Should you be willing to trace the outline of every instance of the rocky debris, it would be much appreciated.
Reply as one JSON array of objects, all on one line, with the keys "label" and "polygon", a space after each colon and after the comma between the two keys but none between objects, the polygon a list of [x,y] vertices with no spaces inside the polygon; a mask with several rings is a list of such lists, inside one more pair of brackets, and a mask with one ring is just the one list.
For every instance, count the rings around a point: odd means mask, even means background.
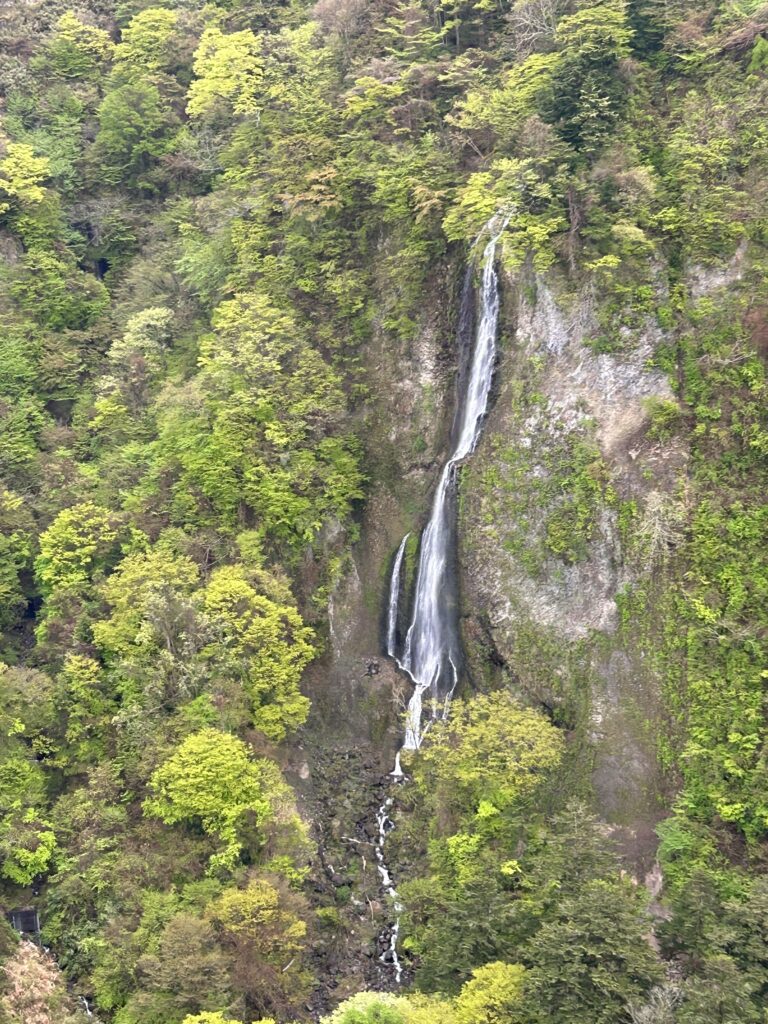
[{"label": "rocky debris", "polygon": [[735,283],[742,277],[747,249],[747,242],[745,238],[741,243],[732,257],[725,265],[721,267],[697,265],[689,266],[687,274],[687,282],[691,296],[695,299],[700,298],[717,290]]},{"label": "rocky debris", "polygon": [[321,984],[313,999],[313,1010],[318,1016],[353,992],[364,988],[382,990],[395,989],[393,966],[381,956],[388,951],[392,909],[385,896],[376,866],[375,846],[378,835],[377,811],[389,793],[391,781],[386,771],[382,771],[376,749],[361,743],[358,748],[328,747],[313,736],[306,739],[304,753],[311,767],[311,786],[303,786],[301,805],[303,817],[310,823],[318,854],[312,866],[310,884],[315,895],[315,903],[320,909],[317,942],[313,943],[314,969]]},{"label": "rocky debris", "polygon": [[0,1019],[9,1024],[84,1024],[95,1019],[79,1008],[76,1001],[67,990],[64,979],[57,964],[49,954],[30,941],[22,940],[13,954],[3,965],[4,984],[0,1002]]}]

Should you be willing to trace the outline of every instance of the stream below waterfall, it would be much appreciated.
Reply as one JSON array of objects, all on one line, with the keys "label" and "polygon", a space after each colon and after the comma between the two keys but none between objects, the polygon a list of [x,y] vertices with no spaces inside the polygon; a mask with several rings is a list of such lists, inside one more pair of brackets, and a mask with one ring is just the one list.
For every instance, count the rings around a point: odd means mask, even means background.
[{"label": "stream below waterfall", "polygon": [[[500,298],[496,256],[497,244],[510,219],[500,213],[490,220],[477,239],[489,237],[481,258],[482,273],[478,297],[478,316],[474,316],[474,262],[468,268],[462,293],[457,342],[461,351],[469,334],[472,339],[466,371],[459,374],[451,453],[439,477],[428,522],[422,533],[410,621],[403,644],[399,641],[398,624],[403,588],[402,569],[409,533],[401,541],[393,564],[387,609],[386,653],[410,679],[415,687],[407,707],[403,750],[418,750],[425,732],[422,728],[424,694],[430,692],[431,720],[445,716],[458,682],[462,657],[458,615],[458,580],[455,566],[457,538],[456,497],[459,465],[476,449],[488,407],[496,360]],[[390,795],[378,809],[376,858],[383,889],[392,902],[394,915],[387,948],[380,959],[394,967],[396,983],[401,984],[403,968],[397,952],[402,906],[385,857],[385,839],[394,826],[390,813],[395,799]],[[398,751],[392,776],[398,781],[405,781]]]}]

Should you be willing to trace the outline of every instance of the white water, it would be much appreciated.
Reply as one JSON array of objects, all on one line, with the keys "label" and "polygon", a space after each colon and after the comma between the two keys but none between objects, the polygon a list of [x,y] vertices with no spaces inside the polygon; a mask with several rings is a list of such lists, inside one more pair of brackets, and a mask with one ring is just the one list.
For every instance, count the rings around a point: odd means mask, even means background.
[{"label": "white water", "polygon": [[385,893],[392,899],[395,918],[390,935],[388,948],[379,959],[383,963],[390,963],[394,966],[396,983],[401,984],[403,969],[397,950],[400,926],[400,916],[403,909],[384,857],[384,848],[387,835],[394,825],[388,813],[394,800],[390,797],[380,807],[377,814],[378,835],[375,850],[378,870]]},{"label": "white water", "polygon": [[483,253],[483,266],[480,296],[480,316],[472,352],[466,392],[459,397],[459,426],[453,451],[442,472],[436,491],[429,520],[422,537],[411,623],[407,633],[401,666],[411,677],[415,686],[407,711],[404,749],[419,749],[422,737],[423,696],[429,689],[432,693],[433,718],[437,716],[438,698],[446,709],[458,681],[460,650],[457,626],[447,602],[454,590],[449,579],[452,531],[454,527],[452,502],[458,465],[474,452],[487,410],[496,359],[499,306],[498,276],[495,263],[496,247],[509,219],[497,215],[484,229],[490,236]]},{"label": "white water", "polygon": [[[401,541],[393,565],[388,604],[386,650],[399,667],[409,674],[415,685],[407,710],[404,749],[417,750],[423,737],[421,723],[424,692],[432,689],[433,716],[436,717],[442,681],[443,715],[447,712],[450,700],[457,684],[460,644],[454,613],[448,604],[454,591],[449,578],[454,509],[452,505],[458,464],[474,452],[487,410],[495,365],[499,307],[498,275],[495,266],[496,246],[510,218],[496,215],[481,232],[490,236],[483,253],[483,270],[480,297],[480,317],[473,345],[466,392],[459,396],[458,429],[452,454],[442,472],[434,498],[430,517],[422,538],[411,622],[407,634],[402,661],[397,654],[397,623],[403,559],[409,534]],[[378,836],[376,846],[377,866],[384,890],[392,900],[395,915],[387,950],[379,960],[394,965],[396,982],[401,984],[403,969],[397,952],[402,906],[385,859],[384,847],[387,835],[394,825],[389,814],[394,799],[390,796],[380,807],[377,814]],[[404,780],[399,750],[392,775],[396,780]]]},{"label": "white water", "polygon": [[402,567],[406,546],[411,533],[407,533],[402,540],[397,552],[393,566],[390,588],[387,623],[387,652],[388,656],[396,659],[396,635],[399,598],[401,581]]}]

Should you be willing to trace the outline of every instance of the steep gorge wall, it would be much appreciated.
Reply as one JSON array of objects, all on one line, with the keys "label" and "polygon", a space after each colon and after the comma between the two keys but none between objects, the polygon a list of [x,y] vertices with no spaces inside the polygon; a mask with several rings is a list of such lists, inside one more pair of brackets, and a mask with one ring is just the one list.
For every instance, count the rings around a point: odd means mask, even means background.
[{"label": "steep gorge wall", "polygon": [[[330,596],[327,654],[309,676],[308,685],[313,702],[313,730],[322,732],[326,746],[370,745],[371,753],[388,772],[399,735],[398,714],[408,697],[407,688],[388,659],[382,657],[383,618],[393,557],[404,535],[410,531],[416,540],[428,510],[430,496],[442,464],[454,408],[456,363],[455,332],[461,276],[460,260],[452,259],[437,267],[426,287],[418,324],[410,337],[398,337],[378,324],[362,356],[370,395],[359,415],[358,430],[365,443],[369,494],[360,521],[360,538],[348,554],[339,582]],[[405,563],[409,575],[415,568],[415,543]]]},{"label": "steep gorge wall", "polygon": [[[592,342],[598,334],[596,290],[588,283],[575,294],[560,275],[506,274],[504,318],[492,411],[476,454],[464,469],[461,490],[461,581],[468,669],[473,686],[512,684],[523,699],[545,706],[574,735],[574,770],[582,774],[581,787],[615,828],[639,872],[651,868],[656,843],[653,827],[662,812],[665,785],[653,741],[661,710],[658,678],[630,626],[620,629],[620,597],[626,586],[663,571],[662,552],[637,554],[624,548],[622,520],[632,504],[649,520],[684,499],[685,451],[649,436],[649,400],[673,400],[667,376],[650,365],[655,352],[668,338],[650,321],[617,352],[600,352]],[[409,687],[381,652],[382,620],[393,554],[406,531],[420,531],[445,448],[453,410],[457,354],[454,335],[460,268],[457,260],[431,281],[419,326],[412,339],[397,341],[384,330],[376,331],[364,356],[371,392],[362,427],[372,485],[361,523],[361,534],[329,603],[329,650],[307,679],[314,709],[307,736],[321,775],[341,757],[346,778],[357,776],[356,793],[390,770]],[[362,808],[351,793],[347,808],[340,804],[338,833]],[[415,546],[408,569],[415,569]]]},{"label": "steep gorge wall", "polygon": [[[377,959],[386,949],[385,930],[391,923],[391,910],[385,903],[373,850],[377,835],[376,812],[384,799],[397,748],[402,742],[402,718],[411,688],[382,652],[384,614],[394,553],[408,531],[416,538],[427,515],[431,493],[443,464],[454,406],[456,364],[455,329],[462,269],[458,257],[435,267],[425,290],[418,323],[410,336],[399,337],[385,327],[386,293],[381,289],[380,318],[362,355],[368,386],[368,398],[359,414],[358,430],[365,443],[369,495],[361,515],[359,539],[346,555],[337,584],[329,596],[326,651],[306,672],[303,687],[312,701],[311,713],[289,767],[289,775],[297,790],[304,817],[312,823],[320,854],[313,877],[345,922],[342,940],[317,938],[315,950],[330,1004],[363,988],[387,989],[394,985],[394,972]],[[413,544],[405,568],[412,579],[416,550]]]},{"label": "steep gorge wall", "polygon": [[[575,294],[557,273],[507,275],[507,319],[502,336],[497,398],[478,452],[464,474],[461,537],[465,638],[474,685],[503,680],[528,700],[545,707],[571,731],[575,781],[610,824],[630,866],[640,877],[653,869],[657,841],[653,827],[667,812],[677,780],[665,771],[659,748],[665,733],[661,670],[655,660],[652,609],[642,621],[626,608],[625,594],[642,586],[651,604],[666,586],[669,564],[681,535],[687,507],[687,449],[680,439],[658,430],[655,416],[677,405],[668,375],[657,368],[656,356],[675,340],[650,317],[637,331],[627,331],[613,352],[600,350],[599,291],[588,281]],[[741,253],[724,270],[691,269],[684,286],[695,299],[733,283],[741,272]],[[663,267],[656,280],[665,282]]]},{"label": "steep gorge wall", "polygon": [[[601,289],[588,279],[577,289],[556,269],[540,275],[529,270],[505,274],[503,318],[493,404],[478,450],[462,471],[460,506],[460,578],[468,686],[477,689],[508,685],[525,701],[544,708],[569,734],[568,789],[590,800],[607,823],[631,873],[659,893],[656,824],[668,814],[680,782],[664,752],[668,728],[664,668],[656,656],[666,625],[661,602],[682,570],[679,554],[691,509],[689,452],[683,431],[663,429],[664,416],[679,409],[674,377],[661,367],[663,354],[676,348],[676,330],[649,317],[608,345],[601,331]],[[461,267],[458,259],[431,281],[418,330],[407,340],[377,330],[364,356],[372,390],[360,431],[366,440],[372,487],[360,526],[360,538],[331,597],[329,648],[308,679],[314,709],[305,736],[302,788],[309,813],[318,825],[327,877],[336,889],[352,891],[346,949],[338,953],[344,984],[388,985],[392,979],[374,956],[376,938],[389,921],[369,847],[374,841],[375,808],[384,795],[410,688],[381,653],[383,616],[394,553],[406,531],[415,534],[407,571],[415,571],[416,544],[445,452],[454,405],[458,354],[454,335]],[[690,268],[681,285],[693,300],[723,297],[744,273],[742,252],[720,269]],[[394,870],[409,877],[408,850],[396,842]],[[660,304],[665,294],[665,269],[659,266],[656,276]]]}]

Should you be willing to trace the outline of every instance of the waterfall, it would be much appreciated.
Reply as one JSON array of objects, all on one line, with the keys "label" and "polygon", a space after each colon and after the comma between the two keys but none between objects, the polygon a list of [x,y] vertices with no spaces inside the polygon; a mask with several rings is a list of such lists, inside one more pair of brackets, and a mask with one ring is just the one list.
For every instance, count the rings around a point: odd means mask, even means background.
[{"label": "waterfall", "polygon": [[[500,300],[498,277],[495,262],[497,244],[510,218],[497,215],[484,228],[490,237],[484,249],[482,260],[482,277],[479,295],[479,317],[466,380],[460,383],[452,452],[441,474],[433,501],[430,517],[422,536],[411,619],[402,656],[398,663],[411,677],[415,687],[407,711],[404,749],[418,749],[422,736],[422,714],[424,693],[431,691],[433,717],[437,717],[438,701],[446,709],[458,682],[461,653],[458,624],[457,589],[452,564],[456,523],[455,506],[457,473],[460,463],[474,452],[487,410],[496,359],[496,344]],[[396,618],[397,610],[391,611],[392,592],[390,598],[390,615]]]},{"label": "waterfall", "polygon": [[395,920],[390,932],[387,949],[379,960],[384,963],[391,963],[395,970],[395,979],[399,985],[402,980],[402,966],[397,950],[400,926],[400,916],[403,908],[399,901],[399,897],[385,860],[384,849],[387,834],[395,826],[388,814],[394,800],[390,796],[380,807],[377,814],[377,822],[378,836],[375,848],[377,867],[384,890],[392,900],[395,913]]},{"label": "waterfall", "polygon": [[[420,747],[423,694],[431,689],[434,718],[440,700],[445,714],[458,681],[461,658],[456,575],[453,564],[456,541],[456,486],[458,465],[475,450],[487,410],[495,364],[500,298],[495,259],[497,245],[510,217],[497,214],[478,237],[490,236],[483,253],[478,325],[468,352],[467,366],[460,366],[456,414],[453,425],[451,454],[441,474],[432,504],[430,517],[422,536],[412,612],[402,657],[398,656],[397,630],[403,560],[409,533],[403,538],[394,559],[387,610],[386,652],[413,680],[414,690],[408,706],[403,749],[414,750]],[[394,825],[390,815],[393,799],[390,795],[377,812],[378,839],[375,848],[378,870],[383,888],[392,901],[395,917],[381,961],[394,965],[396,983],[402,982],[403,968],[397,952],[402,906],[385,859],[385,839]],[[473,265],[469,265],[463,289],[458,334],[460,348],[474,325],[472,302],[474,295]],[[401,783],[404,779],[399,750],[391,776]]]},{"label": "waterfall", "polygon": [[387,641],[386,650],[389,657],[396,658],[398,608],[401,583],[402,567],[406,546],[411,533],[407,533],[402,540],[397,552],[393,565],[388,606],[387,625]]}]

